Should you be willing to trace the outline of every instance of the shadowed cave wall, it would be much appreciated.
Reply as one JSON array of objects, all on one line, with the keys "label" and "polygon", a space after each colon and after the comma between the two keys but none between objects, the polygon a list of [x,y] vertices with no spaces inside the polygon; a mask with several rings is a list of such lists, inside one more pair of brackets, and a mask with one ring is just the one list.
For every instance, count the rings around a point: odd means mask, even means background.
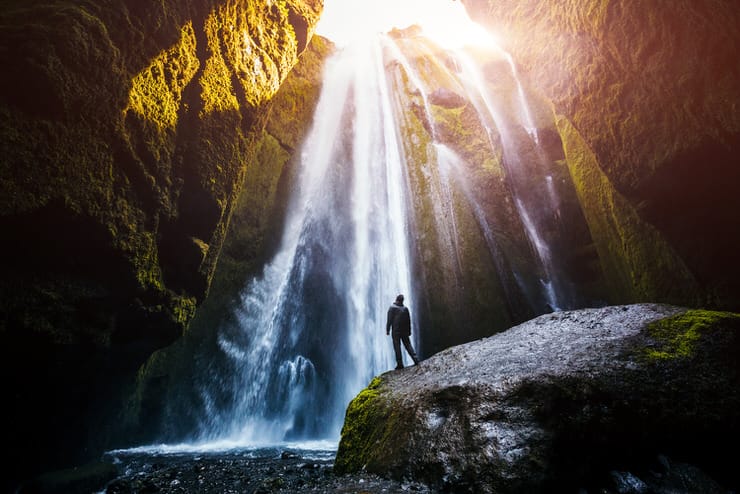
[{"label": "shadowed cave wall", "polygon": [[[513,54],[533,107],[543,152],[563,185],[561,201],[565,238],[558,248],[586,304],[614,304],[649,301],[738,310],[738,290],[730,253],[738,238],[738,210],[733,189],[736,176],[737,118],[733,111],[740,98],[737,69],[729,61],[739,37],[721,9],[697,3],[677,5],[678,10],[663,17],[655,8],[639,3],[595,3],[583,9],[566,1],[552,6],[522,3],[506,5],[466,2],[469,10],[498,33],[501,44]],[[441,84],[432,95],[433,121],[423,115],[421,97],[408,87],[408,116],[402,127],[410,158],[416,231],[415,279],[419,280],[419,317],[424,338],[422,349],[428,355],[450,345],[486,336],[535,315],[539,311],[522,300],[508,306],[500,286],[514,287],[514,280],[496,277],[476,226],[462,220],[458,226],[465,247],[460,283],[452,287],[443,256],[431,238],[434,211],[425,194],[421,168],[428,156],[421,151],[434,126],[441,139],[470,161],[476,191],[509,241],[502,244],[512,266],[532,264],[525,240],[519,239],[511,205],[505,202],[506,187],[485,170],[502,157],[480,157],[479,144],[487,140],[468,103]],[[195,371],[186,364],[212,328],[236,323],[233,314],[239,291],[260,263],[254,261],[270,252],[269,245],[254,241],[254,222],[232,224],[213,294],[199,311],[188,338],[153,357],[140,380],[139,393],[131,399],[132,424],[140,423],[176,436],[192,426],[176,427],[170,417],[188,415],[189,409],[174,405],[190,386],[185,384]],[[291,181],[282,167],[295,153],[310,121],[322,62],[312,59],[281,91],[283,103],[268,124],[284,151],[265,158],[273,180]],[[485,69],[494,80],[510,69],[497,61]],[[242,218],[253,216],[248,192],[237,209]],[[409,81],[397,64],[386,67],[393,78]],[[400,44],[416,35],[414,29],[394,33]],[[701,37],[679,61],[678,54],[695,35]],[[685,19],[702,18],[701,31],[695,33]],[[433,64],[422,55],[412,62],[421,66]],[[303,129],[282,137],[279,128]],[[284,108],[291,108],[300,118],[290,118]]]},{"label": "shadowed cave wall", "polygon": [[226,230],[272,98],[309,41],[322,8],[322,1],[247,2],[236,0],[151,2],[111,1],[5,2],[0,10],[0,60],[4,68],[0,84],[0,223],[4,238],[1,250],[0,317],[3,375],[7,377],[8,447],[15,452],[9,470],[20,476],[52,466],[66,466],[95,455],[111,444],[103,417],[121,406],[116,395],[153,351],[178,339],[207,293]]},{"label": "shadowed cave wall", "polygon": [[[666,300],[736,310],[740,299],[740,268],[733,257],[740,234],[739,222],[740,200],[734,189],[740,178],[737,155],[740,148],[740,67],[735,59],[740,47],[739,13],[734,2],[650,2],[641,0],[569,2],[504,1],[464,0],[465,5],[474,18],[498,34],[501,43],[511,52],[531,86],[552,101],[568,164],[611,287],[612,301]],[[673,266],[648,251],[657,234],[678,254],[686,268]],[[685,273],[683,282],[675,276],[678,268]]]}]

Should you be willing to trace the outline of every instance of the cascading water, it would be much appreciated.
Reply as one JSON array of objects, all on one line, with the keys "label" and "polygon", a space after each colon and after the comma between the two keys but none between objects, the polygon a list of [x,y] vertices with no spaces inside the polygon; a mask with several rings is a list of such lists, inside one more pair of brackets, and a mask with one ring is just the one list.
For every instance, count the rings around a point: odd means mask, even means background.
[{"label": "cascading water", "polygon": [[[491,153],[495,154],[500,146],[516,210],[540,266],[539,292],[549,310],[558,310],[575,306],[567,283],[557,266],[548,243],[553,239],[546,238],[544,222],[552,222],[551,218],[541,219],[541,213],[557,207],[558,198],[550,176],[541,177],[543,184],[539,187],[532,187],[538,177],[532,174],[532,169],[545,164],[546,158],[540,147],[538,130],[512,57],[490,39],[489,46],[475,48],[479,51],[486,51],[503,60],[510,73],[514,87],[511,95],[501,96],[491,90],[481,69],[475,61],[467,47],[444,51],[428,41],[422,41],[411,50],[423,53],[424,65],[434,64],[438,72],[443,72],[447,84],[462,92],[475,108],[482,125],[487,129]],[[406,73],[413,90],[421,97],[431,139],[434,143],[439,180],[430,185],[431,193],[438,189],[434,208],[445,210],[436,212],[435,217],[444,219],[445,225],[437,226],[443,237],[450,231],[454,239],[446,242],[451,245],[457,260],[458,272],[461,262],[456,240],[455,212],[447,205],[451,204],[451,177],[448,166],[461,162],[460,156],[449,157],[455,152],[440,142],[435,130],[434,116],[429,103],[429,93],[434,89],[423,84],[425,79],[396,45],[390,41],[390,52]],[[503,271],[498,251],[489,240],[491,227],[481,212],[480,204],[463,181],[459,180],[468,203],[479,224],[499,271]],[[516,128],[523,128],[531,142],[524,142]],[[464,167],[457,166],[455,172],[458,177],[465,177]],[[533,147],[536,152],[528,154],[525,150]],[[445,238],[440,238],[440,243],[445,243]],[[513,277],[519,281],[518,272]],[[431,69],[426,67],[428,77]]]},{"label": "cascading water", "polygon": [[[397,293],[404,293],[411,306],[414,327],[418,327],[412,271],[435,270],[442,304],[464,308],[465,295],[481,285],[465,285],[487,273],[502,286],[482,293],[505,298],[505,304],[481,298],[478,302],[512,314],[525,314],[518,299],[524,297],[536,313],[570,306],[556,266],[557,261],[541,210],[550,211],[560,199],[548,171],[543,172],[541,192],[527,190],[532,177],[526,160],[535,155],[545,160],[543,152],[521,156],[526,148],[539,148],[539,134],[511,57],[500,51],[497,59],[505,61],[515,85],[507,94],[493,92],[480,67],[465,50],[446,51],[422,36],[397,39],[381,34],[346,46],[326,62],[321,93],[310,132],[301,150],[299,172],[292,189],[279,250],[260,275],[245,287],[235,324],[219,328],[217,353],[196,381],[202,406],[195,442],[249,445],[320,439],[337,440],[347,404],[371,379],[393,365],[392,347],[384,332],[386,309]],[[490,156],[503,156],[501,184],[497,203],[484,196],[488,191],[475,178],[484,165],[467,161],[454,150],[454,138],[438,132],[440,86],[464,100],[458,108],[468,108],[479,121],[481,149]],[[420,328],[437,332],[433,350],[468,337],[462,331],[451,337],[434,328]],[[418,264],[429,251],[436,252],[433,267]],[[481,235],[483,248],[475,251],[467,235]],[[491,255],[489,272],[479,268],[486,251]],[[491,209],[507,203],[511,206],[503,215]],[[534,255],[520,254],[531,244]],[[415,344],[419,344],[419,331],[414,331]],[[503,217],[504,226],[492,222]]]},{"label": "cascading water", "polygon": [[322,92],[315,112],[313,126],[301,154],[300,176],[288,209],[281,247],[259,278],[252,281],[244,292],[238,327],[221,329],[218,347],[230,365],[210,376],[211,385],[202,391],[206,411],[199,440],[204,441],[227,440],[241,444],[274,443],[286,440],[337,439],[347,404],[373,377],[393,364],[392,348],[385,334],[386,310],[397,293],[404,293],[413,305],[408,242],[404,165],[379,44],[370,42],[346,47],[326,63]]},{"label": "cascading water", "polygon": [[[491,122],[486,126],[491,133],[491,126],[495,126],[501,138],[505,163],[508,171],[516,206],[523,225],[542,267],[543,275],[541,282],[548,305],[553,310],[560,310],[568,307],[566,282],[560,279],[547,242],[543,239],[542,228],[536,218],[537,212],[548,208],[554,200],[551,196],[546,201],[532,193],[524,193],[525,189],[531,189],[532,179],[526,165],[521,159],[522,154],[512,131],[513,125],[522,125],[535,144],[539,144],[537,131],[511,56],[499,48],[506,61],[516,84],[517,98],[516,98],[519,122],[511,122],[486,88],[480,69],[465,51],[457,50],[455,54],[460,68],[462,82],[468,93],[469,98],[476,106],[483,122]],[[548,194],[554,194],[553,188],[548,188]],[[541,152],[537,157],[542,158]]]}]

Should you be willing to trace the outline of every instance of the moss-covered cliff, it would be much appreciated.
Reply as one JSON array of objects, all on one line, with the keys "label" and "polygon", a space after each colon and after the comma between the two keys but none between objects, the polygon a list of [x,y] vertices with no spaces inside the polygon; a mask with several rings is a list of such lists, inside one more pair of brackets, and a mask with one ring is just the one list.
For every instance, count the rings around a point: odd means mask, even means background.
[{"label": "moss-covered cliff", "polygon": [[740,67],[736,60],[740,44],[740,14],[734,1],[681,1],[663,5],[645,0],[576,2],[564,0],[554,2],[465,0],[464,4],[477,20],[493,30],[517,63],[524,78],[554,104],[570,170],[574,174],[604,270],[611,280],[613,297],[626,296],[633,300],[653,300],[657,297],[687,304],[705,303],[716,307],[737,309],[740,298],[740,268],[734,254],[740,235],[740,197],[735,191],[740,175],[737,158],[740,147]]},{"label": "moss-covered cliff", "polygon": [[[398,107],[412,109],[398,113],[407,168],[413,219],[412,241],[417,279],[417,291],[423,304],[418,310],[423,334],[420,351],[427,356],[451,344],[458,344],[505,328],[512,323],[512,313],[509,309],[506,290],[517,290],[512,278],[505,278],[511,269],[498,271],[496,262],[509,263],[505,256],[492,256],[466,193],[473,194],[468,184],[485,184],[490,187],[483,196],[492,199],[498,191],[507,196],[500,154],[493,154],[487,144],[488,138],[473,108],[465,98],[459,96],[455,104],[439,105],[433,97],[428,103],[412,78],[418,78],[424,93],[438,94],[442,90],[454,91],[456,82],[434,64],[438,61],[431,54],[416,50],[426,41],[411,34],[408,39],[401,38],[396,41],[409,65],[395,64],[391,73],[398,100]],[[489,202],[485,206],[485,214],[498,212],[497,219],[506,218],[501,229],[510,241],[528,252],[524,235],[510,203],[498,209]],[[462,174],[440,164],[439,148],[434,146],[435,140],[444,142],[475,164]],[[516,299],[524,298],[518,291]],[[503,201],[494,201],[500,207]]]},{"label": "moss-covered cliff", "polygon": [[[80,403],[90,403],[111,384],[107,378],[132,372],[152,351],[177,339],[206,295],[236,201],[246,177],[254,181],[248,165],[260,140],[270,101],[308,43],[322,7],[321,0],[247,2],[239,0],[179,1],[146,5],[122,0],[4,3],[0,12],[0,60],[4,74],[0,81],[0,227],[3,231],[0,334],[5,368],[15,378],[13,415],[19,423],[10,443],[13,448],[29,442],[36,452],[57,450],[70,460],[77,444],[84,443],[86,410],[77,410]],[[46,413],[57,414],[61,424],[50,426]],[[35,428],[33,437],[20,437]]]},{"label": "moss-covered cliff", "polygon": [[[601,302],[607,298],[596,251],[566,162],[550,103],[523,86],[499,49],[490,46],[456,51],[442,48],[414,27],[392,32],[386,67],[393,89],[409,186],[412,241],[417,288],[423,305],[420,318],[422,353],[429,355],[449,346],[486,336],[538,314],[558,308],[582,306]],[[562,298],[557,301],[549,299],[544,284],[566,280],[553,289]],[[524,128],[520,118],[525,109],[535,130]],[[537,244],[546,244],[549,258],[544,260]],[[526,104],[522,101],[522,93],[527,93]],[[554,269],[544,263],[552,261]]]},{"label": "moss-covered cliff", "polygon": [[[116,433],[134,441],[177,440],[199,429],[195,416],[201,411],[193,410],[193,405],[201,400],[197,394],[202,386],[209,387],[208,376],[201,365],[193,365],[201,356],[218,354],[216,328],[238,324],[240,297],[250,278],[257,275],[280,239],[282,212],[291,189],[302,142],[309,129],[321,87],[324,61],[333,50],[333,45],[321,36],[314,36],[273,99],[266,125],[248,156],[248,175],[234,210],[208,296],[199,308],[184,337],[168,347],[153,354],[137,375],[135,386],[116,422],[121,426]],[[215,358],[212,362],[203,362],[204,366],[220,365]]]}]

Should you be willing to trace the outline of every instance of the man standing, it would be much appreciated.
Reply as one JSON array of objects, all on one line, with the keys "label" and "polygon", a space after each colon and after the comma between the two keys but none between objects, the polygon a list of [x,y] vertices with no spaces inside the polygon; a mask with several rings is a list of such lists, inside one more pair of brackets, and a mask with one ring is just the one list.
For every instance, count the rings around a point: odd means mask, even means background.
[{"label": "man standing", "polygon": [[402,341],[407,352],[413,360],[415,365],[419,365],[419,360],[410,341],[411,327],[411,321],[409,309],[403,305],[404,296],[400,293],[396,298],[395,302],[391,305],[388,311],[386,329],[386,335],[391,334],[391,328],[393,344],[397,365],[395,369],[404,369],[400,345]]}]

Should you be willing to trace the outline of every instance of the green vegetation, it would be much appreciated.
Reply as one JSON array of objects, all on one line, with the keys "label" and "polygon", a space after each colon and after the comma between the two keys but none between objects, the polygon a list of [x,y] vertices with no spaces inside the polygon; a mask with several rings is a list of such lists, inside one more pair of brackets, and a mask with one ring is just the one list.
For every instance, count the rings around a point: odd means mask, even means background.
[{"label": "green vegetation", "polygon": [[[381,390],[383,380],[379,377],[375,377],[368,386],[355,397],[350,403],[347,410],[337,454],[337,458],[334,469],[339,474],[363,470],[367,465],[380,452],[387,456],[391,454],[395,444],[402,447],[401,439],[395,435],[399,432],[394,429],[391,418],[392,412],[382,397]],[[395,437],[388,437],[393,433]]]},{"label": "green vegetation", "polygon": [[194,30],[191,21],[181,28],[181,36],[176,44],[157,55],[148,66],[132,78],[128,109],[134,111],[144,120],[164,130],[174,131],[178,121],[178,116],[183,97],[183,92],[190,83],[200,66],[196,51],[196,39]]},{"label": "green vegetation", "polygon": [[557,121],[568,166],[602,266],[603,271],[610,289],[610,298],[613,303],[650,301],[686,304],[695,299],[697,289],[695,280],[682,260],[654,227],[641,219],[634,207],[617,191],[601,168],[596,156],[567,118],[560,116]]},{"label": "green vegetation", "polygon": [[646,356],[651,359],[667,359],[690,358],[695,356],[701,339],[708,336],[713,332],[723,331],[730,327],[730,331],[740,331],[740,314],[734,313],[703,310],[691,310],[686,312],[654,322],[648,328],[648,334],[660,344],[658,348],[649,347],[645,349]]}]

